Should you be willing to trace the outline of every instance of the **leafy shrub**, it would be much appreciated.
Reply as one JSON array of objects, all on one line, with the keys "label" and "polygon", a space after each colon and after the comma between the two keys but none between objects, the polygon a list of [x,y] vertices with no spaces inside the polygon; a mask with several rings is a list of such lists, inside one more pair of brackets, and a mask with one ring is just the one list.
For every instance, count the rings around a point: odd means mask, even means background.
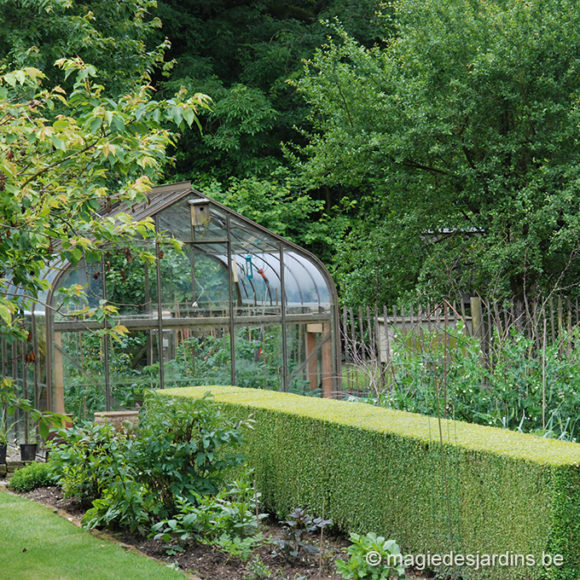
[{"label": "leafy shrub", "polygon": [[109,527],[128,530],[132,533],[137,533],[144,535],[150,530],[153,514],[157,511],[153,496],[146,486],[132,479],[117,479],[109,484],[105,490],[102,497],[93,501],[93,507],[86,512],[82,519],[83,526],[89,529],[100,527]]},{"label": "leafy shrub", "polygon": [[337,570],[344,578],[356,580],[370,579],[375,580],[388,580],[395,576],[402,578],[406,577],[403,565],[403,558],[398,544],[393,540],[387,540],[383,537],[370,532],[364,536],[354,533],[350,534],[351,545],[347,550],[349,557],[347,561],[337,560],[336,565]]},{"label": "leafy shrub", "polygon": [[126,435],[116,432],[111,425],[97,425],[89,423],[58,432],[58,441],[49,444],[52,472],[66,497],[74,497],[87,504],[100,497],[113,481],[129,477],[127,470],[126,460],[129,447]]},{"label": "leafy shrub", "polygon": [[285,534],[285,538],[281,539],[275,539],[273,544],[277,545],[281,552],[287,559],[292,560],[299,558],[302,553],[317,553],[320,549],[309,541],[304,539],[304,536],[313,534],[321,531],[327,526],[332,524],[332,520],[325,520],[319,517],[315,518],[308,514],[301,508],[297,508],[292,511],[288,517],[283,523],[283,530]]},{"label": "leafy shrub", "polygon": [[141,419],[137,436],[130,450],[137,477],[141,482],[149,487],[160,503],[165,513],[169,515],[175,510],[177,497],[195,502],[200,495],[215,495],[224,483],[225,475],[233,468],[243,463],[243,455],[237,451],[242,441],[240,426],[222,417],[219,408],[206,397],[198,400],[161,400],[156,396],[150,396]]},{"label": "leafy shrub", "polygon": [[[161,401],[151,393],[137,429],[129,434],[116,432],[110,425],[86,425],[59,432],[59,443],[52,444],[51,453],[53,472],[67,497],[75,497],[93,506],[83,517],[83,524],[90,528],[108,526],[145,534],[150,530],[153,522],[173,517],[184,504],[206,508],[207,515],[216,518],[215,526],[218,531],[233,534],[239,525],[255,532],[254,500],[248,499],[249,488],[240,483],[224,495],[219,494],[227,473],[243,461],[243,456],[237,452],[242,440],[239,425],[222,417],[218,407],[206,397],[196,400]],[[243,498],[238,502],[226,501],[226,497],[237,495]]]},{"label": "leafy shrub", "polygon": [[17,470],[13,475],[9,484],[9,488],[19,493],[25,493],[43,487],[51,486],[56,484],[56,479],[53,475],[49,463],[31,463],[21,469]]},{"label": "leafy shrub", "polygon": [[227,536],[231,539],[251,537],[257,533],[259,521],[264,518],[267,514],[257,514],[257,502],[260,496],[256,493],[253,498],[247,496],[247,487],[237,482],[232,489],[220,492],[214,496],[204,496],[196,494],[193,501],[182,499],[177,500],[179,509],[173,518],[164,520],[154,525],[152,530],[155,534],[155,539],[163,539],[168,542],[174,539],[185,542],[191,539],[206,542],[216,542],[218,538],[222,538],[222,544],[226,543],[223,536]]}]

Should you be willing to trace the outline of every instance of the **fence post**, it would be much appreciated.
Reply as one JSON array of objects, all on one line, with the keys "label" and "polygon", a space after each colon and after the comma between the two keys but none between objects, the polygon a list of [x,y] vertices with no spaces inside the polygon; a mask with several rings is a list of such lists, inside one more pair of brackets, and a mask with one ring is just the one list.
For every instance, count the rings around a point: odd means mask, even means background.
[{"label": "fence post", "polygon": [[482,336],[482,306],[480,297],[470,297],[470,301],[472,322],[472,335],[477,338],[481,341],[483,337]]}]

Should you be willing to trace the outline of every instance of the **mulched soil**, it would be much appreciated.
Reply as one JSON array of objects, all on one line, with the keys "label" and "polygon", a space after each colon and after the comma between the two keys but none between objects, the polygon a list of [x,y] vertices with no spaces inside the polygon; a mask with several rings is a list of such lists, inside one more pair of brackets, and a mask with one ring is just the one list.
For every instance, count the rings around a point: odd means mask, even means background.
[{"label": "mulched soil", "polygon": [[[312,580],[339,580],[343,578],[335,572],[334,563],[336,558],[346,558],[346,547],[350,544],[344,537],[328,535],[323,537],[321,554],[305,554],[297,559],[289,560],[276,550],[275,546],[267,543],[255,550],[249,561],[244,562],[235,557],[223,553],[211,546],[195,543],[188,545],[183,553],[168,556],[166,552],[167,545],[161,540],[146,539],[126,534],[102,534],[121,543],[128,549],[135,549],[150,557],[157,559],[167,564],[174,564],[191,577],[203,580],[257,580],[266,576],[257,574],[257,569],[260,563],[266,566],[270,573],[267,577],[275,580],[297,580],[301,578]],[[64,497],[59,487],[48,487],[37,489],[23,496],[51,507],[59,514],[78,526],[85,510],[80,504]],[[272,522],[263,525],[261,530],[265,538],[284,538],[282,527]],[[313,536],[310,543],[321,547],[320,538]],[[416,580],[424,580],[425,576],[416,576],[411,572],[407,577]]]},{"label": "mulched soil", "polygon": [[[177,564],[180,569],[204,580],[251,580],[263,577],[255,575],[254,568],[257,557],[270,570],[272,579],[292,579],[305,578],[315,580],[338,580],[343,578],[334,572],[333,558],[345,553],[344,549],[348,546],[348,541],[341,537],[323,537],[323,556],[307,554],[297,560],[289,561],[281,554],[276,553],[274,546],[266,544],[258,548],[248,562],[243,562],[237,558],[223,553],[211,546],[195,543],[189,544],[184,552],[169,556],[166,552],[167,545],[161,540],[146,539],[124,533],[120,533],[113,536],[115,540],[132,547],[149,556],[169,564]],[[57,486],[38,489],[23,495],[28,498],[49,506],[62,516],[79,526],[85,509],[75,501],[63,497],[61,490]],[[271,524],[263,524],[262,531],[264,538],[281,538],[283,534],[281,527]],[[313,536],[312,543],[320,546],[320,540]]]}]

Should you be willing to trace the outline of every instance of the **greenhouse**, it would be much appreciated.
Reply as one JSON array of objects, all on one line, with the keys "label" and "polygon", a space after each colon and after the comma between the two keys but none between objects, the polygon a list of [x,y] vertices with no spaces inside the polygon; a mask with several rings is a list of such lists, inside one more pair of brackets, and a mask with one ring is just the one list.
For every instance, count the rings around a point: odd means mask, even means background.
[{"label": "greenhouse", "polygon": [[[3,338],[1,355],[2,375],[16,379],[24,395],[34,400],[37,407],[92,418],[92,412],[137,408],[147,389],[199,385],[235,385],[330,397],[340,390],[340,349],[336,289],[326,269],[314,255],[208,198],[185,182],[153,188],[146,201],[131,208],[119,206],[107,215],[130,211],[134,219],[152,218],[157,232],[166,232],[166,241],[143,241],[103,246],[100,261],[53,265],[46,272],[52,288],[26,315],[28,339],[18,342]],[[116,308],[112,317],[87,316],[87,312],[105,304]],[[147,261],[135,258],[137,244],[158,259]],[[115,327],[124,329],[118,336],[106,331]],[[182,243],[181,249],[167,239],[174,238]]]}]

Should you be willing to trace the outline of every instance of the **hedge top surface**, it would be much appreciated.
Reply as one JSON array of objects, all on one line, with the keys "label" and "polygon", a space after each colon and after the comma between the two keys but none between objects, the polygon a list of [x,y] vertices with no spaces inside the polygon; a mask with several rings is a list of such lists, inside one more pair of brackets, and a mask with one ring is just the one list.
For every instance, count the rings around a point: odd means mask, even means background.
[{"label": "hedge top surface", "polygon": [[[378,407],[368,404],[316,398],[274,391],[226,386],[203,386],[197,387],[168,389],[155,392],[168,396],[199,398],[210,391],[216,401],[253,408],[269,410],[301,416],[360,429],[412,438],[427,442],[439,442],[439,426],[436,418]],[[499,428],[490,427],[449,420],[442,420],[443,443],[470,450],[486,452],[547,465],[569,465],[580,466],[580,444],[544,438],[528,434],[523,434]]]}]

